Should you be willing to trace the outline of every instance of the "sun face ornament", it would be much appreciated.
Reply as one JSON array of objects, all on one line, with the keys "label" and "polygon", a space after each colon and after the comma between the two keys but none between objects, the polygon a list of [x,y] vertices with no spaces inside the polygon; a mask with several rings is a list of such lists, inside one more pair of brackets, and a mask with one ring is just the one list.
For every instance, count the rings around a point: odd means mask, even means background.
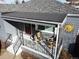
[{"label": "sun face ornament", "polygon": [[64,25],[64,30],[67,32],[72,32],[74,29],[74,25],[72,23],[68,23]]}]

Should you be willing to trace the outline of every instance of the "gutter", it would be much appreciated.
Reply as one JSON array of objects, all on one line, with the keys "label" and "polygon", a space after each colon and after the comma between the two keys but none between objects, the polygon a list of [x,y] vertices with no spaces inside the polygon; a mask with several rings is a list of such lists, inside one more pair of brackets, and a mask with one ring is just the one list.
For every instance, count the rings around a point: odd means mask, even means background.
[{"label": "gutter", "polygon": [[[34,20],[30,19],[22,18],[16,17],[4,16],[2,14],[2,18],[8,20],[6,19],[17,19],[14,21],[18,20],[21,21],[19,20],[23,21],[27,21],[36,22],[46,23],[51,24],[62,24],[58,22],[44,21],[40,21],[40,20],[41,19],[37,20],[32,19]],[[13,21],[14,20],[12,20],[12,21]]]}]

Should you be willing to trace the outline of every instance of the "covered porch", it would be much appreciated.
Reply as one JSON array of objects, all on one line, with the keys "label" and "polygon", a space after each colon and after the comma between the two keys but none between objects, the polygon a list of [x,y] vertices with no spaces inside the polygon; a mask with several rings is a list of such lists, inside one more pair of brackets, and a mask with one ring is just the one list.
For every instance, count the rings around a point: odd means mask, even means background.
[{"label": "covered porch", "polygon": [[[59,41],[59,33],[61,26],[61,25],[63,21],[66,16],[66,14],[60,13],[55,13],[51,14],[47,13],[39,13],[25,12],[27,13],[19,12],[14,12],[10,13],[4,13],[2,14],[2,18],[4,21],[4,23],[5,31],[11,34],[13,39],[12,40],[13,44],[12,42],[13,46],[12,45],[13,49],[14,52],[11,53],[18,55],[18,53],[17,53],[20,48],[21,50],[19,51],[23,52],[22,51],[30,54],[39,58],[39,59],[43,58],[41,59],[56,59],[60,56],[57,54],[61,53],[59,52],[62,48],[62,44],[59,43],[63,43],[62,42],[61,38]],[[10,51],[8,47],[7,49],[9,51]],[[9,26],[6,26],[7,25]],[[14,32],[11,32],[12,31]]]}]

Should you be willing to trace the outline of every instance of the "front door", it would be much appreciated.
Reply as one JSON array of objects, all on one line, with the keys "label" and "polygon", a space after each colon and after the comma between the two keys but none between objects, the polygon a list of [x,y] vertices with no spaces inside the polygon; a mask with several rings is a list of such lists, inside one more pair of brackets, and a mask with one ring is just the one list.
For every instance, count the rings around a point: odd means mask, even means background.
[{"label": "front door", "polygon": [[33,24],[25,24],[25,32],[28,34],[32,34],[35,29],[35,25]]}]

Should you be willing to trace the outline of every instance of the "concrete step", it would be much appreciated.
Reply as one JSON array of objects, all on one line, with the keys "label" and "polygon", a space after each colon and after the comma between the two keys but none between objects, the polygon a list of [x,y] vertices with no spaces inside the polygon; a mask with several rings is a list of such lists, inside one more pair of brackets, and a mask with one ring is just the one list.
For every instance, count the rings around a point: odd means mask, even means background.
[{"label": "concrete step", "polygon": [[[14,50],[13,49],[13,44],[11,45],[7,48],[7,51],[11,53],[11,54],[15,54]],[[21,47],[20,47],[17,52],[16,55],[19,55],[22,51]]]}]

